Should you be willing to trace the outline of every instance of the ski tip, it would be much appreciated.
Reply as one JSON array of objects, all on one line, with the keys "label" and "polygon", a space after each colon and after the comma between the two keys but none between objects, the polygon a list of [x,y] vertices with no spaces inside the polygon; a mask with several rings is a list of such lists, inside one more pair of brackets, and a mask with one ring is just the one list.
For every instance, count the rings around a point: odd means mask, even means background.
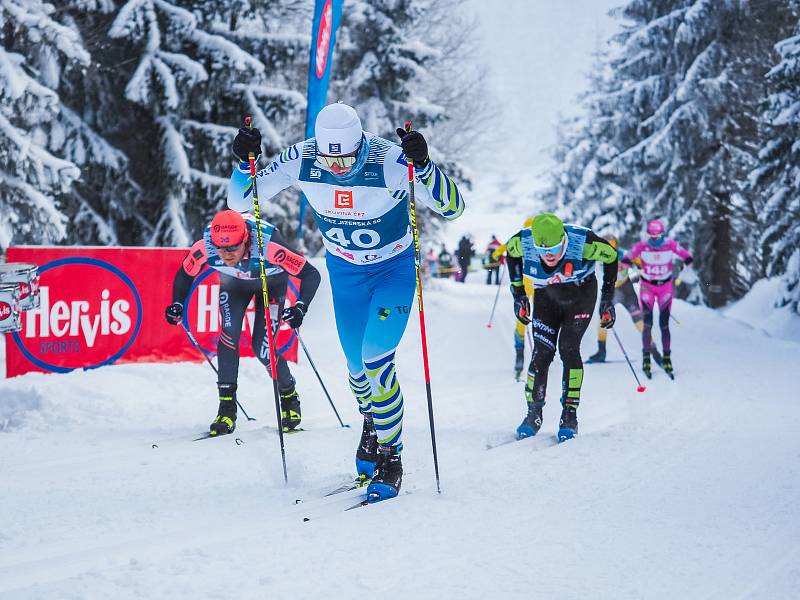
[{"label": "ski tip", "polygon": [[311,520],[310,518],[306,517],[304,517],[303,520],[303,522],[307,522]]}]

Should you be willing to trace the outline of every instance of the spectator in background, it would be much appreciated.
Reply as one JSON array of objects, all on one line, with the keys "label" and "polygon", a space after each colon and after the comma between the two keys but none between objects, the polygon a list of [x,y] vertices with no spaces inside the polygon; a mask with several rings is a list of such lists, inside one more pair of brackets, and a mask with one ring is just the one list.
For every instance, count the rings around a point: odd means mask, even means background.
[{"label": "spectator in background", "polygon": [[491,285],[492,281],[492,277],[494,274],[494,281],[495,285],[499,285],[500,281],[499,280],[500,267],[504,262],[504,255],[499,261],[494,259],[493,256],[494,252],[499,248],[501,244],[494,234],[491,239],[486,248],[484,260],[484,266],[487,270],[487,277],[486,284]]},{"label": "spectator in background", "polygon": [[459,242],[457,250],[457,258],[459,267],[459,271],[457,275],[457,280],[463,283],[465,282],[470,264],[472,259],[476,254],[473,243],[467,235],[463,235]]}]

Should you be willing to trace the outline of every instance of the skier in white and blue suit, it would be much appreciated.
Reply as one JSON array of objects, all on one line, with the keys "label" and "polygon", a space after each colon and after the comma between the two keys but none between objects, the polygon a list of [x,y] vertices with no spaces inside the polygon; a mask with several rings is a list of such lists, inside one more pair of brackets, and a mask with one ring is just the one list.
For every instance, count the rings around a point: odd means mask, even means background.
[{"label": "skier in white and blue suit", "polygon": [[[455,219],[463,213],[464,202],[454,182],[429,159],[427,144],[421,132],[398,129],[400,145],[363,131],[359,117],[353,108],[340,102],[323,107],[315,121],[315,137],[288,147],[257,175],[259,200],[270,198],[293,184],[304,192],[314,213],[327,250],[326,261],[331,283],[336,324],[349,373],[349,383],[365,421],[356,459],[357,472],[362,482],[372,478],[367,496],[381,500],[397,495],[401,482],[403,398],[395,372],[395,351],[407,324],[415,291],[415,254],[408,210],[408,159],[414,163],[416,197],[446,219]],[[247,159],[249,153],[261,154],[261,136],[257,129],[240,128],[232,149],[241,162],[231,176],[227,206],[240,212],[252,209],[252,186]]]}]

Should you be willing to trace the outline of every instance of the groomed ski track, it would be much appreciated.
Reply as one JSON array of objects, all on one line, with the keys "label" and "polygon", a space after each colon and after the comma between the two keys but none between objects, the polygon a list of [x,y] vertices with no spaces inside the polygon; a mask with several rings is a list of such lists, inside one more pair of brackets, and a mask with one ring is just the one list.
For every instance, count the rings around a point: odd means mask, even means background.
[{"label": "groomed ski track", "polygon": [[[257,422],[239,421],[240,446],[232,438],[192,442],[205,429],[216,408],[214,374],[206,364],[124,365],[59,376],[30,375],[0,382],[0,599],[79,598],[340,598],[377,597],[410,598],[792,598],[800,585],[800,405],[795,384],[800,344],[774,339],[711,310],[677,302],[674,311],[682,325],[672,325],[676,381],[671,382],[659,368],[640,395],[625,362],[587,366],[577,439],[553,445],[560,408],[560,361],[552,365],[544,428],[536,438],[486,449],[510,438],[524,413],[522,384],[513,382],[511,295],[503,288],[493,328],[485,328],[495,290],[474,279],[466,285],[437,281],[425,288],[432,376],[443,494],[435,493],[416,307],[397,357],[405,399],[404,493],[396,500],[344,513],[354,496],[321,498],[351,476],[360,422],[347,387],[343,357],[336,340],[327,277],[306,319],[303,336],[349,429],[340,429],[306,361],[294,369],[302,402],[304,432],[286,437],[289,486],[283,484],[270,384],[253,358],[241,361],[240,400]],[[616,327],[630,355],[639,357],[639,337],[622,307]],[[594,322],[584,341],[584,357],[594,351]],[[608,340],[609,358],[622,359],[613,337]]]}]

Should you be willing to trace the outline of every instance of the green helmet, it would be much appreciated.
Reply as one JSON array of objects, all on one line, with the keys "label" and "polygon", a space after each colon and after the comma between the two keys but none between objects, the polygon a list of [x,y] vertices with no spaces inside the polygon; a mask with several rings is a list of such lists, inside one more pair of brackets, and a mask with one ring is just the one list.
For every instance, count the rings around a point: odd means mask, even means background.
[{"label": "green helmet", "polygon": [[542,213],[534,217],[531,228],[535,245],[541,247],[551,247],[560,244],[564,236],[564,226],[562,220],[554,214],[550,213]]}]

